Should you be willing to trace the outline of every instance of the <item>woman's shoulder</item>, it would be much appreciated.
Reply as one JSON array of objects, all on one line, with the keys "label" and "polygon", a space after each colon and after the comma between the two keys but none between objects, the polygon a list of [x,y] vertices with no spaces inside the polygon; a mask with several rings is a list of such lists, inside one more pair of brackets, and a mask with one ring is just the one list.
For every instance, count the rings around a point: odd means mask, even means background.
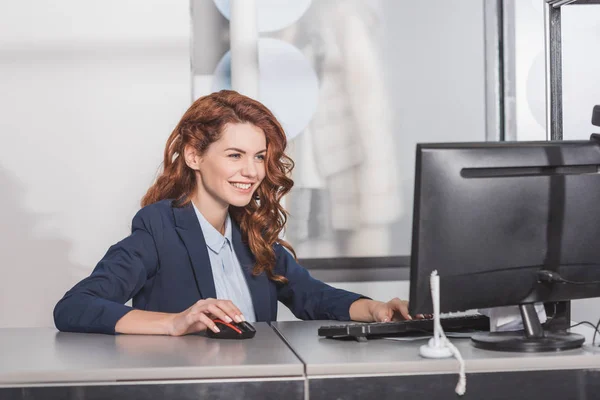
[{"label": "woman's shoulder", "polygon": [[165,199],[145,206],[138,211],[138,215],[141,215],[162,214],[172,213],[173,203],[173,199]]},{"label": "woman's shoulder", "polygon": [[173,219],[173,199],[165,199],[145,206],[137,212],[133,219],[133,225],[139,223],[145,227],[155,226],[157,225],[164,226],[165,223]]}]

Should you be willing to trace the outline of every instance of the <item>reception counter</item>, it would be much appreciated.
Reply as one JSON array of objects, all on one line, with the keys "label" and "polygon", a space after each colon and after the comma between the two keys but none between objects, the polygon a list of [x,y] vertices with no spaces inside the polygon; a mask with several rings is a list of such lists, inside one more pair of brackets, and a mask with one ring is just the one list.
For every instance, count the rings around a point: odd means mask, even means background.
[{"label": "reception counter", "polygon": [[211,339],[200,335],[177,337],[132,335],[114,335],[65,333],[50,329],[0,329],[0,399],[126,398],[153,398],[196,399],[201,398],[304,399],[303,365],[267,323],[256,323],[257,334],[253,339],[236,341]]},{"label": "reception counter", "polygon": [[[353,340],[337,340],[318,337],[317,332],[319,326],[333,323],[326,321],[292,321],[273,323],[274,327],[305,364],[310,399],[355,399],[366,398],[389,399],[446,399],[455,397],[454,389],[458,380],[458,363],[454,358],[433,360],[421,358],[418,349],[426,340],[402,341],[379,339],[359,343]],[[469,339],[451,339],[465,359],[467,378],[467,392],[463,399],[570,399],[577,398],[586,399],[600,396],[600,352],[588,345],[583,348],[556,353],[544,353],[530,354],[497,352],[478,349],[472,346]],[[590,338],[589,330],[582,329]]]},{"label": "reception counter", "polygon": [[[50,328],[0,329],[0,399],[194,399],[379,399],[439,399],[458,398],[454,391],[458,378],[458,362],[454,359],[431,360],[419,357],[418,348],[425,340],[401,341],[380,339],[363,342],[319,338],[317,328],[332,321],[291,321],[255,324],[258,334],[252,339],[238,341],[211,339],[200,334],[181,337],[60,333]],[[523,354],[488,351],[474,348],[468,339],[452,339],[465,358],[467,377],[467,391],[463,399],[592,399],[600,393],[600,351],[588,343],[583,348],[556,353]],[[590,339],[592,330],[579,327]]]}]

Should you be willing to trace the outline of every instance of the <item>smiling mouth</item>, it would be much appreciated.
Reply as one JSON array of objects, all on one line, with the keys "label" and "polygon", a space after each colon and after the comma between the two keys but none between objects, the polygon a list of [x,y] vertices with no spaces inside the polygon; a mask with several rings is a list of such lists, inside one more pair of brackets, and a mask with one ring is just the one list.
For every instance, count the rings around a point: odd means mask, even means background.
[{"label": "smiling mouth", "polygon": [[253,184],[249,183],[238,183],[230,182],[231,185],[238,189],[243,190],[247,190],[251,188]]}]

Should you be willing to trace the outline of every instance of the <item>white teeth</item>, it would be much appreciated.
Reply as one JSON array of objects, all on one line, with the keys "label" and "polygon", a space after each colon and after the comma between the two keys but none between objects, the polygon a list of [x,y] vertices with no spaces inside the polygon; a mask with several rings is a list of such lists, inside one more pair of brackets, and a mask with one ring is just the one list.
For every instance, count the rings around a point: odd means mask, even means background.
[{"label": "white teeth", "polygon": [[248,190],[251,186],[251,184],[233,183],[231,183],[234,187],[246,190],[247,188]]}]

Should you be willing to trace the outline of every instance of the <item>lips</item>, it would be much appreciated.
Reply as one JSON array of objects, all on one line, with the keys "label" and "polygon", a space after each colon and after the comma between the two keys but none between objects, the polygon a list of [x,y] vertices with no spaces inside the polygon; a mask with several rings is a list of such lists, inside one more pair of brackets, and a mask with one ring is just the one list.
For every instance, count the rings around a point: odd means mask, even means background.
[{"label": "lips", "polygon": [[233,187],[239,190],[245,191],[249,191],[253,185],[252,183],[233,182],[229,182]]}]

